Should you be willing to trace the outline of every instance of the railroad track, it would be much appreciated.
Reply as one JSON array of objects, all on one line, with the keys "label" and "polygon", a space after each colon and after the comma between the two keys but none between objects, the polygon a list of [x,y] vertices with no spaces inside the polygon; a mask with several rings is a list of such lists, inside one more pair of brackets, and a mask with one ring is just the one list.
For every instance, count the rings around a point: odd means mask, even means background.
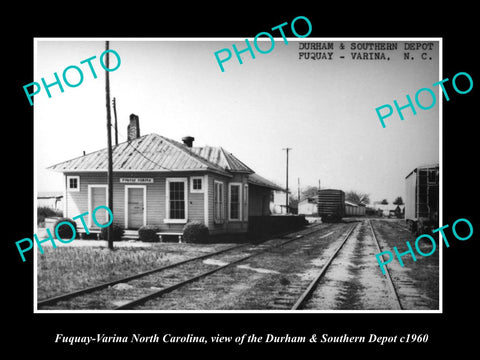
[{"label": "railroad track", "polygon": [[[350,238],[355,229],[359,225],[358,223],[351,226],[339,242],[316,276],[308,283],[299,281],[278,293],[272,301],[268,309],[277,310],[303,310],[312,296],[317,291],[319,291],[318,286],[320,282],[325,275],[330,266],[336,257],[337,257],[344,245]],[[396,310],[401,310],[402,308],[397,292],[387,269],[386,270],[386,280],[392,301],[392,307]],[[379,252],[381,252],[379,243],[374,230],[369,220],[367,220],[375,245]]]},{"label": "railroad track", "polygon": [[272,295],[272,299],[267,307],[270,310],[298,310],[302,308],[305,303],[309,298],[331,263],[354,230],[358,225],[358,222],[349,227],[347,231],[337,245],[331,255],[312,281],[296,281]]},{"label": "railroad track", "polygon": [[[417,310],[424,309],[426,310],[437,309],[439,305],[439,293],[435,293],[430,290],[432,282],[438,282],[438,278],[431,278],[432,274],[422,280],[416,278],[412,270],[412,276],[399,269],[398,263],[395,258],[390,268],[390,264],[384,266],[387,272],[385,276],[387,278],[393,277],[394,282],[390,282],[391,292],[395,292],[400,301],[399,308],[407,310]],[[394,245],[398,244],[397,240],[401,239],[401,244],[405,246],[405,240],[409,240],[412,244],[415,240],[416,236],[407,229],[400,225],[394,222],[384,222],[380,220],[376,220],[371,222],[374,231],[378,236],[380,249],[383,243],[384,248],[380,250],[387,250],[392,251]],[[429,241],[424,240],[424,242],[420,241],[419,246],[429,251],[433,248]],[[398,236],[390,236],[391,233],[395,234],[395,230],[400,230],[405,233],[400,238]],[[414,270],[409,265],[405,264],[405,267]]]},{"label": "railroad track", "polygon": [[[271,246],[264,246],[263,244],[256,246],[253,253],[247,255],[241,254],[227,259],[223,258],[216,263],[217,267],[212,269],[207,270],[198,274],[193,275],[187,271],[177,272],[173,278],[166,281],[161,289],[146,295],[138,297],[116,307],[115,310],[124,310],[133,309],[136,307],[141,305],[150,300],[155,299],[182,287],[230,267],[245,261],[253,257],[283,246],[324,229],[322,226],[319,230],[317,225],[314,229],[300,234],[294,234],[284,237],[286,240]],[[194,270],[198,273],[198,268]]]},{"label": "railroad track", "polygon": [[[284,240],[271,246],[265,242],[257,245],[245,244],[230,247],[222,250],[168,265],[109,282],[43,300],[37,302],[38,309],[43,309],[57,305],[62,309],[89,309],[93,308],[121,310],[126,309],[131,309],[149,300],[160,296],[219,271],[227,267],[231,266],[274,248],[284,245],[327,228],[316,225],[298,232],[278,237]],[[251,253],[235,253],[235,250],[244,250],[248,249]],[[123,289],[119,290],[114,287],[118,284],[123,284]]]},{"label": "railroad track", "polygon": [[306,289],[297,300],[291,308],[291,310],[298,310],[302,308],[302,307],[309,298],[315,289],[320,280],[324,275],[333,260],[337,255],[345,243],[349,238],[358,224],[356,224],[351,226],[339,244],[320,271],[310,283]]},{"label": "railroad track", "polygon": [[[387,265],[384,265],[385,273],[386,280],[392,296],[395,300],[395,309],[397,310],[401,310],[403,309],[400,301],[399,295],[396,289],[389,272],[388,267]],[[377,249],[378,249],[378,253],[381,253],[382,251],[374,229],[371,223],[370,219],[368,219],[368,223],[373,235]],[[382,259],[384,263],[385,261],[383,256],[382,254]],[[407,231],[409,230],[403,229]]]}]

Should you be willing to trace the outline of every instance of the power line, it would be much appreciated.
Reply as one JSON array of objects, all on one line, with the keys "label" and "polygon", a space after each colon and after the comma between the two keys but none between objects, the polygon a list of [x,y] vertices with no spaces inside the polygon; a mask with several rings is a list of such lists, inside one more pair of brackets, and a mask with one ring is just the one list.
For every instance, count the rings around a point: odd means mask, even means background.
[{"label": "power line", "polygon": [[149,161],[163,169],[167,170],[172,171],[172,169],[166,167],[147,157],[134,146],[133,146],[131,142],[126,143],[133,148],[135,152],[136,151],[139,154],[144,158]]},{"label": "power line", "polygon": [[[127,146],[129,146],[141,156],[148,161],[149,161],[154,164],[163,169],[167,170],[172,171],[172,169],[159,164],[159,163],[151,159],[146,156],[131,143],[131,141],[128,141],[128,137],[125,136],[122,132],[118,131],[119,135],[127,140]],[[112,127],[113,129],[113,125],[109,125]]]}]

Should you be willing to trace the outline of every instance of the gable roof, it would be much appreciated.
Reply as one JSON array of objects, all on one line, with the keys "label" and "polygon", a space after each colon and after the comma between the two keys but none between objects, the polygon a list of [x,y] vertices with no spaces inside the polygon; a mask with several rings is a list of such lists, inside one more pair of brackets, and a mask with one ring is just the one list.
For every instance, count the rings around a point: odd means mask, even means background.
[{"label": "gable roof", "polygon": [[[221,147],[188,147],[174,140],[152,133],[132,140],[124,142],[112,147],[113,171],[163,172],[178,171],[211,171],[231,178],[234,171],[247,174],[249,183],[270,189],[284,191],[281,187],[257,174],[232,154]],[[108,158],[107,148],[50,166],[48,169],[61,172],[107,172]]]},{"label": "gable roof", "polygon": [[[124,142],[112,147],[113,171],[151,171],[155,172],[182,171],[204,171],[208,170],[228,176],[233,176],[223,168],[191,151],[183,144],[154,133],[142,136],[133,140]],[[107,148],[104,149],[87,154],[49,167],[48,169],[63,172],[107,172],[108,158]]]},{"label": "gable roof", "polygon": [[221,147],[204,146],[206,147],[193,147],[189,149],[194,153],[226,170],[237,172],[252,173],[255,172],[242,162],[231,153],[230,153]]}]

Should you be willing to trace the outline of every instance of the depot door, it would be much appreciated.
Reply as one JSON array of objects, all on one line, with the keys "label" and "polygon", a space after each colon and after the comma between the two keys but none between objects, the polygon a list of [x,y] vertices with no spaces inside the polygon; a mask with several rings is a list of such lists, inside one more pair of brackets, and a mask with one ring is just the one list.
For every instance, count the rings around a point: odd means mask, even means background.
[{"label": "depot door", "polygon": [[144,225],[145,213],[145,206],[144,202],[145,188],[141,187],[127,187],[127,197],[128,201],[127,212],[127,229],[137,229]]},{"label": "depot door", "polygon": [[[91,185],[90,188],[90,196],[91,200],[90,213],[93,217],[93,210],[100,206],[107,206],[107,187],[102,185]],[[109,222],[108,212],[104,209],[99,209],[95,214],[95,219],[98,224],[105,224]],[[95,222],[91,218],[89,226],[94,228],[98,228]]]}]

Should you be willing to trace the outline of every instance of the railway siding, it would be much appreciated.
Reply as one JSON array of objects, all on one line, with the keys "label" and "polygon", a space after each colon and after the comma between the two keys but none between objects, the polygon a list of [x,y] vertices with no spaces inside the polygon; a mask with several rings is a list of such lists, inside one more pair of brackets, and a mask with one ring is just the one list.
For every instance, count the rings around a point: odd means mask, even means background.
[{"label": "railway siding", "polygon": [[[422,258],[421,261],[412,261],[414,259],[405,257],[403,268],[398,262],[393,261],[387,265],[394,284],[401,302],[404,310],[439,310],[439,280],[440,276],[439,257],[439,252],[437,251],[430,256]],[[405,241],[415,242],[415,235],[411,234],[409,231],[398,226],[398,221],[388,221],[374,220],[371,222],[377,235],[381,250],[391,249],[395,246],[405,246]],[[377,265],[377,270],[380,274],[380,270]]]},{"label": "railway siding", "polygon": [[398,310],[399,306],[395,294],[391,292],[388,279],[381,274],[375,261],[370,258],[377,250],[376,243],[367,220],[363,220],[356,228],[337,255],[323,277],[319,282],[311,297],[303,307],[307,310]]}]

